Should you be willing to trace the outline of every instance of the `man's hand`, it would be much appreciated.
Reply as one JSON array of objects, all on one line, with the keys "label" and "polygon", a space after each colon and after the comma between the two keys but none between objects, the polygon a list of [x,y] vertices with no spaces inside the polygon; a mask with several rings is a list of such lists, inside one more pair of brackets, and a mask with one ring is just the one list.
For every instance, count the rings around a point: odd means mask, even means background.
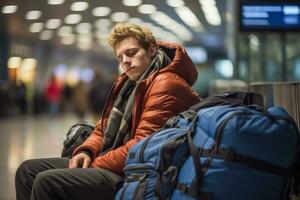
[{"label": "man's hand", "polygon": [[73,157],[72,158],[69,162],[69,168],[88,168],[90,166],[91,162],[91,158],[85,153],[80,153],[78,154]]}]

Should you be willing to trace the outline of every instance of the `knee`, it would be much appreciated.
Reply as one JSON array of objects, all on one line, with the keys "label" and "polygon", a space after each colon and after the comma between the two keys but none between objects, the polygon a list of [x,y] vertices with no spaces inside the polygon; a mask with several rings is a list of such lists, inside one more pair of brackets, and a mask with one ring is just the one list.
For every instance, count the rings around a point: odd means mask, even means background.
[{"label": "knee", "polygon": [[31,177],[33,168],[33,164],[34,165],[32,160],[25,160],[27,161],[23,161],[18,168],[15,175],[15,181],[18,182],[22,182],[27,181],[27,182],[31,180],[32,181],[30,177]]},{"label": "knee", "polygon": [[38,174],[37,175],[34,182],[34,187],[36,187],[47,188],[50,184],[51,186],[52,180],[51,182],[52,178],[51,170],[49,171],[45,171]]},{"label": "knee", "polygon": [[59,191],[59,185],[57,182],[55,172],[54,170],[48,170],[43,172],[42,172],[37,175],[34,182],[33,187],[33,192],[41,191],[47,192],[56,191],[57,188]]}]

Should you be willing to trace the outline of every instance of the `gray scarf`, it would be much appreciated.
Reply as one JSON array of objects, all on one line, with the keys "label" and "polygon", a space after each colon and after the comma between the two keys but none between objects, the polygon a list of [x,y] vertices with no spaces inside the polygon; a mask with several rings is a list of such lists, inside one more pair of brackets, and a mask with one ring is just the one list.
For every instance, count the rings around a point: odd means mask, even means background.
[{"label": "gray scarf", "polygon": [[[111,150],[116,148],[122,145],[128,141],[132,135],[131,130],[132,111],[134,100],[137,83],[129,79],[128,79],[123,86],[119,93],[117,98],[114,103],[113,107],[110,113],[105,131],[104,130],[104,135],[102,151],[104,153]],[[139,80],[143,80],[147,78],[150,74],[161,69],[172,61],[169,58],[162,50],[158,49],[156,55],[150,64],[143,73]]]}]

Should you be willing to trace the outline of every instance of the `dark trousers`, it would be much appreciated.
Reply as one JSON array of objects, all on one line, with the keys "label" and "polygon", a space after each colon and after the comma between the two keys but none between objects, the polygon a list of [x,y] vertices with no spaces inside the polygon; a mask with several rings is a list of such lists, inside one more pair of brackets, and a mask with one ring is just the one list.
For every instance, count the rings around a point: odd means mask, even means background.
[{"label": "dark trousers", "polygon": [[44,159],[36,159],[24,161],[19,167],[16,173],[15,181],[16,191],[16,196],[17,200],[40,200],[44,199],[51,200],[70,200],[81,200],[85,199],[92,200],[96,199],[99,200],[103,199],[104,200],[114,199],[115,195],[122,184],[123,178],[119,175],[104,169],[96,168],[90,168],[84,169],[80,168],[70,169],[68,167],[69,158],[46,158]]}]

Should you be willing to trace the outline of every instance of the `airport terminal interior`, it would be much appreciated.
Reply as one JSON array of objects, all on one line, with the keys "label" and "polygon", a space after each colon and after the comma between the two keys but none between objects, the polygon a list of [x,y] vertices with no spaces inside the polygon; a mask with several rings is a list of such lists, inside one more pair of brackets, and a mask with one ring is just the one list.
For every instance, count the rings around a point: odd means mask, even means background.
[{"label": "airport terminal interior", "polygon": [[[65,136],[69,128],[80,120],[95,124],[100,117],[108,94],[117,76],[122,72],[115,57],[113,49],[108,45],[106,38],[113,26],[120,22],[136,23],[150,28],[157,39],[178,43],[185,48],[197,68],[198,78],[193,88],[203,98],[216,93],[232,90],[260,92],[264,97],[265,108],[279,105],[285,107],[300,126],[300,82],[300,2],[296,1],[263,0],[259,1],[251,0],[113,0],[106,1],[70,0],[0,0],[0,7],[0,174],[0,200],[15,200],[14,176],[17,168],[26,158],[59,157],[62,149]],[[56,101],[49,97],[51,87],[56,89]]]}]

